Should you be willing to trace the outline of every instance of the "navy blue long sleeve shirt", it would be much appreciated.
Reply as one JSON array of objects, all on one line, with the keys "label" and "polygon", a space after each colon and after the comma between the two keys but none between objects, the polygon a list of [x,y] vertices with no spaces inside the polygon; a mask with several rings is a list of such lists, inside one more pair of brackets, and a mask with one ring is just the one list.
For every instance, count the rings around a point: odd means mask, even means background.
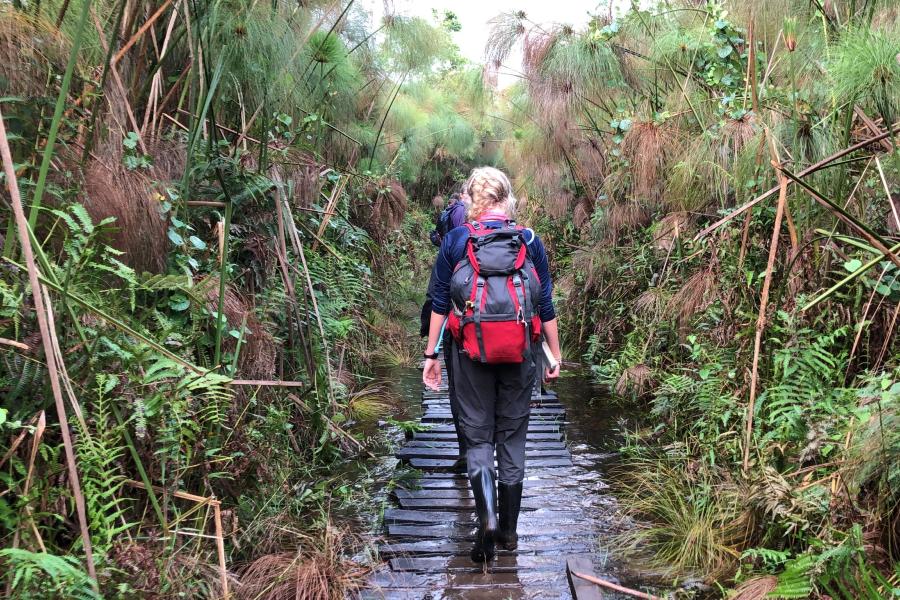
[{"label": "navy blue long sleeve shirt", "polygon": [[[438,314],[447,315],[451,309],[450,288],[450,280],[456,266],[465,257],[469,231],[464,225],[453,229],[444,237],[432,272],[432,310]],[[528,253],[541,282],[541,295],[538,312],[542,322],[550,321],[556,317],[552,296],[553,289],[546,252],[542,240],[530,229],[524,229],[523,236],[528,248]],[[500,221],[484,221],[483,225],[490,228],[499,228],[505,224]]]}]

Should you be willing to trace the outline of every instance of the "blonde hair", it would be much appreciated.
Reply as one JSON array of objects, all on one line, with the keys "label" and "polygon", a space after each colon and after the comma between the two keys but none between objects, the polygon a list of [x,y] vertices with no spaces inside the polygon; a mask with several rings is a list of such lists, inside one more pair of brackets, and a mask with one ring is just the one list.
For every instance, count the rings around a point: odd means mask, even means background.
[{"label": "blonde hair", "polygon": [[496,210],[504,212],[510,220],[515,217],[516,199],[513,194],[509,178],[501,171],[492,167],[480,167],[474,169],[464,185],[464,190],[470,200],[467,216],[469,220],[476,220],[491,210]]}]

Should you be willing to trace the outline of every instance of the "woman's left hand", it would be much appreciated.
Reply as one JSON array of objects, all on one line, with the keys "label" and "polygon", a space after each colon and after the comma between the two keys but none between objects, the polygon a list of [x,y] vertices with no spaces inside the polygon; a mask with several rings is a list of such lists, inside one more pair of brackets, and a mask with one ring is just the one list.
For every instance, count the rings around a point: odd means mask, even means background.
[{"label": "woman's left hand", "polygon": [[442,376],[440,362],[436,359],[426,359],[424,364],[423,373],[423,382],[428,388],[434,391],[439,391]]}]

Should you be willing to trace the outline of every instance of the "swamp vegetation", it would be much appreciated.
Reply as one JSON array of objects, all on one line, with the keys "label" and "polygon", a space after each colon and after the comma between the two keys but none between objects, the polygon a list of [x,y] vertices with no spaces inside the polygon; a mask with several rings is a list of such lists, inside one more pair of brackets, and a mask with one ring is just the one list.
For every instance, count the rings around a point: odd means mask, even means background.
[{"label": "swamp vegetation", "polygon": [[[532,22],[523,11],[493,17],[483,66],[464,60],[451,36],[462,25],[452,12],[426,19],[392,14],[375,24],[356,1],[253,2],[238,0],[0,0],[0,147],[3,163],[0,287],[0,593],[9,598],[342,598],[364,582],[369,559],[355,510],[368,499],[367,465],[379,441],[374,422],[398,426],[389,392],[371,376],[378,365],[413,365],[421,352],[415,323],[432,257],[433,196],[447,195],[473,165],[492,164],[510,173],[521,201],[521,221],[539,230],[551,254],[567,359],[589,364],[596,379],[642,406],[642,417],[623,421],[623,473],[617,495],[637,527],[609,543],[682,595],[740,598],[887,598],[900,596],[900,355],[895,339],[900,303],[900,7],[896,0],[665,1],[593,7],[585,27]],[[512,52],[523,56],[516,84],[500,89],[495,81]]]}]

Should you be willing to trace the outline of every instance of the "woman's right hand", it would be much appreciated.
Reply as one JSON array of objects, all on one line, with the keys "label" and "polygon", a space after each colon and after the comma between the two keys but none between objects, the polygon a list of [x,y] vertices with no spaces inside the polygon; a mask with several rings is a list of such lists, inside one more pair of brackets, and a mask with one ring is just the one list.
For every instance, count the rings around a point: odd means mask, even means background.
[{"label": "woman's right hand", "polygon": [[428,388],[434,391],[439,391],[442,376],[440,362],[436,359],[425,359],[423,371],[423,382]]},{"label": "woman's right hand", "polygon": [[556,357],[557,364],[552,368],[548,367],[544,369],[544,381],[545,383],[555,379],[559,377],[561,366],[561,357]]}]

